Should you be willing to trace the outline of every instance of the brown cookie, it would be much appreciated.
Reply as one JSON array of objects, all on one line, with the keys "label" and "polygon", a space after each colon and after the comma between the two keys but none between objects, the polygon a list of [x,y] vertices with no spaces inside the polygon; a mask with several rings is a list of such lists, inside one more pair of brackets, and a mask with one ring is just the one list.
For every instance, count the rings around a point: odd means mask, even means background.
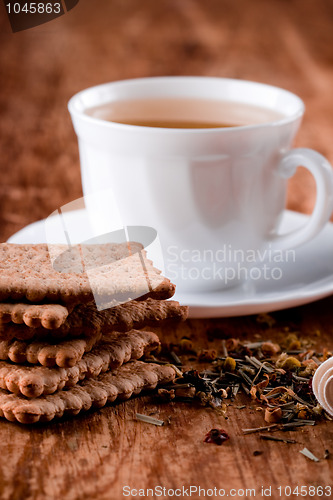
[{"label": "brown cookie", "polygon": [[47,342],[37,341],[29,342],[14,340],[4,340],[0,341],[0,360],[9,360],[18,364],[26,363],[37,364],[47,367],[57,366],[62,367],[70,367],[76,365],[85,352],[89,352],[92,348],[101,338],[101,332],[96,330],[95,334],[90,337],[68,340],[53,344]]},{"label": "brown cookie", "polygon": [[147,326],[157,326],[168,321],[184,321],[188,315],[188,306],[182,306],[176,301],[169,300],[167,301],[156,300],[149,298],[144,301],[133,301],[101,312],[101,326],[102,332],[106,332],[114,330],[119,331],[126,331],[133,328],[137,329]]},{"label": "brown cookie", "polygon": [[60,328],[53,330],[47,330],[43,328],[33,329],[23,325],[14,325],[10,323],[0,326],[0,339],[6,340],[15,339],[23,340],[34,339],[50,339],[54,341],[68,337],[72,338],[80,336],[91,336],[97,328],[101,328],[103,332],[114,331],[127,331],[131,329],[139,329],[145,326],[157,326],[168,321],[181,321],[187,318],[188,310],[188,306],[180,306],[178,302],[170,300],[166,301],[156,300],[149,298],[143,301],[133,301],[100,311],[97,310],[96,306],[92,303],[77,306],[69,316],[65,322]]},{"label": "brown cookie", "polygon": [[116,302],[124,302],[131,298],[151,296],[160,299],[168,298],[173,295],[175,288],[166,278],[161,277],[159,272],[146,257],[142,245],[134,242],[127,243],[92,245],[76,245],[69,248],[64,245],[50,245],[50,253],[47,244],[27,245],[21,245],[4,243],[0,243],[0,301],[11,299],[17,301],[24,299],[34,303],[42,301],[46,298],[52,302],[70,304],[87,302],[99,298],[99,306],[103,308],[106,303],[112,305]]},{"label": "brown cookie", "polygon": [[11,322],[17,324],[24,324],[29,327],[34,328],[41,327],[47,329],[57,329],[64,323],[67,318],[70,311],[69,308],[59,304],[38,304],[16,303],[0,303],[0,323],[7,323]]},{"label": "brown cookie", "polygon": [[10,421],[26,424],[49,421],[67,414],[76,415],[82,410],[86,411],[92,408],[100,408],[117,400],[126,400],[144,390],[154,389],[157,385],[171,382],[175,377],[176,373],[173,367],[135,361],[130,361],[116,370],[102,374],[96,379],[88,379],[68,390],[61,390],[51,395],[30,399],[0,390],[0,415]]},{"label": "brown cookie", "polygon": [[84,316],[76,323],[82,326],[71,326],[72,322],[68,323],[66,322],[60,327],[56,329],[35,328],[31,328],[25,325],[18,325],[11,323],[0,324],[0,340],[9,340],[36,341],[45,341],[54,342],[64,340],[70,340],[79,337],[90,337],[94,335],[96,331],[101,328],[97,326],[93,327],[89,325],[89,321]]},{"label": "brown cookie", "polygon": [[156,349],[160,344],[158,337],[154,332],[131,330],[130,332],[124,333],[115,332],[106,336],[88,353],[84,354],[82,358],[75,366],[68,368],[19,365],[15,365],[5,361],[0,361],[0,387],[16,394],[20,394],[29,398],[35,398],[41,395],[48,395],[65,387],[72,387],[85,378],[97,377],[102,372],[116,369],[128,361],[138,359]]}]

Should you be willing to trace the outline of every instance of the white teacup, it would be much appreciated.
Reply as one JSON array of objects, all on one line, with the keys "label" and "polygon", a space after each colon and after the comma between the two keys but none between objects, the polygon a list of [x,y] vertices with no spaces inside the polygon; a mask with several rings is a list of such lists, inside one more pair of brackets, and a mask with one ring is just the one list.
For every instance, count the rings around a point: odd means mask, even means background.
[{"label": "white teacup", "polygon": [[[114,82],[87,89],[74,96],[69,102],[69,109],[79,142],[83,190],[85,196],[98,193],[98,203],[91,207],[97,232],[104,233],[112,229],[112,206],[116,205],[124,226],[151,226],[157,230],[163,250],[165,271],[181,291],[217,290],[240,282],[247,278],[257,279],[252,270],[263,257],[283,252],[303,244],[314,237],[328,221],[333,209],[333,177],[331,164],[315,150],[290,148],[302,118],[304,105],[300,98],[285,90],[263,84],[231,79],[204,77],[157,77]],[[306,225],[289,234],[279,236],[278,229],[285,206],[287,181],[301,165],[309,169],[315,178],[317,189],[316,205]],[[90,109],[111,103],[122,106],[122,101],[128,101],[128,110],[134,109],[140,100],[149,104],[141,119],[200,121],[217,119],[235,126],[211,128],[171,128],[118,123],[91,115]],[[123,121],[131,124],[130,112]],[[164,101],[161,112],[159,101]],[[109,196],[112,190],[112,204]]]}]

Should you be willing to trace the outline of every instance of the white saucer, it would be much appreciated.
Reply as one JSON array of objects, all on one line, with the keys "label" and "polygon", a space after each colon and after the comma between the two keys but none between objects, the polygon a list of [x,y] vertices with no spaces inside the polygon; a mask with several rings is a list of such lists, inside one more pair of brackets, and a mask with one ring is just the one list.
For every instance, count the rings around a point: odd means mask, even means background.
[{"label": "white saucer", "polygon": [[[246,315],[277,310],[302,305],[325,297],[333,293],[333,223],[328,223],[322,232],[309,243],[295,250],[295,261],[279,263],[282,273],[281,280],[268,280],[248,281],[242,286],[217,292],[207,293],[180,294],[176,292],[174,298],[183,304],[190,305],[190,317],[195,318],[204,317],[208,318]],[[46,242],[44,221],[39,221],[27,226],[12,236],[8,241],[12,243],[37,243]],[[287,232],[305,223],[308,217],[299,213],[285,210],[280,232]],[[71,237],[75,231],[76,240],[81,241],[86,238],[79,238],[85,222],[82,209],[66,214],[72,230]],[[63,235],[56,232],[60,229],[55,225],[52,235],[54,242],[63,241]]]}]

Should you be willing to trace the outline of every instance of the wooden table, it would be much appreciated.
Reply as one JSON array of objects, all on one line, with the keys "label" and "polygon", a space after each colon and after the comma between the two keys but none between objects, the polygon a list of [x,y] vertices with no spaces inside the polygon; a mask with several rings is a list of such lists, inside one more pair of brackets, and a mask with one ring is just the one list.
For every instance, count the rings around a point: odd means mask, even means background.
[{"label": "wooden table", "polygon": [[[224,76],[256,80],[278,85],[297,93],[305,100],[307,111],[296,145],[315,148],[333,161],[333,68],[333,4],[328,0],[295,0],[287,2],[279,0],[238,0],[234,2],[223,0],[100,0],[96,2],[81,0],[78,6],[63,17],[33,30],[12,34],[2,8],[0,122],[1,165],[0,200],[0,236],[2,241],[27,224],[45,217],[58,207],[81,196],[79,164],[76,140],[65,103],[76,91],[104,81],[141,76],[191,74]],[[124,485],[135,489],[156,487],[177,488],[196,486],[203,488],[256,489],[256,497],[262,497],[261,486],[272,487],[272,498],[288,498],[278,495],[277,486],[333,485],[332,459],[313,463],[298,453],[305,446],[321,459],[326,449],[333,451],[333,424],[327,421],[286,435],[298,441],[293,445],[260,441],[257,435],[243,436],[242,428],[261,425],[264,418],[246,398],[247,408],[240,410],[230,405],[227,420],[212,410],[183,403],[161,405],[145,397],[60,422],[28,428],[2,421],[0,425],[0,499],[121,499]],[[229,336],[252,339],[255,335],[272,336],[257,324],[254,317],[210,320],[190,320],[173,331],[163,331],[164,337],[192,336],[197,346],[220,345],[220,340],[208,341],[206,332],[215,326]],[[274,314],[278,330],[292,321],[303,336],[313,337],[316,330],[322,331],[318,343],[333,348],[331,314],[333,302],[332,297],[310,305]],[[288,208],[310,213],[315,196],[312,177],[300,168],[290,184]],[[202,442],[206,432],[214,427],[226,428],[231,439],[220,447]],[[135,412],[150,413],[168,423],[161,428],[135,421]],[[242,499],[242,491],[233,496]]]}]

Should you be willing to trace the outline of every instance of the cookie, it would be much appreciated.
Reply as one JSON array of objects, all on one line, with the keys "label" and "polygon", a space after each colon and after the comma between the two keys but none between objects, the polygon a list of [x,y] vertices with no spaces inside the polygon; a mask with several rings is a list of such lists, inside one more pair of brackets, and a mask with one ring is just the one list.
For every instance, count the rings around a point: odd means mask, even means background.
[{"label": "cookie", "polygon": [[15,365],[5,361],[0,361],[0,387],[16,394],[20,394],[29,398],[35,398],[41,395],[49,395],[60,389],[73,386],[85,378],[97,377],[102,372],[116,369],[128,361],[138,359],[156,349],[160,344],[158,337],[154,332],[132,330],[126,334],[115,332],[106,336],[88,353],[84,354],[82,358],[75,366],[68,368],[19,365]]},{"label": "cookie", "polygon": [[105,332],[114,330],[119,331],[126,331],[133,328],[137,329],[146,326],[158,326],[162,323],[176,321],[184,321],[188,315],[188,306],[182,306],[176,301],[169,300],[167,301],[156,300],[149,298],[144,301],[133,301],[101,312],[101,331]]},{"label": "cookie", "polygon": [[50,245],[50,254],[47,244],[27,245],[21,245],[4,243],[0,244],[0,302],[9,300],[20,301],[25,299],[36,304],[46,299],[52,302],[68,304],[82,303],[98,299],[98,307],[102,308],[109,303],[113,306],[115,302],[124,302],[132,298],[151,296],[158,299],[170,298],[174,294],[175,286],[168,280],[160,275],[160,271],[154,268],[151,262],[146,257],[142,245],[133,241],[128,243],[92,245],[76,245],[69,248],[65,245]]},{"label": "cookie", "polygon": [[[66,326],[65,328],[60,327],[59,329],[50,330],[43,328],[31,328],[24,325],[18,325],[11,323],[0,324],[0,340],[9,340],[16,339],[14,340],[33,341],[37,340],[42,341],[47,341],[54,342],[64,340],[68,340],[79,337],[90,337],[95,333],[97,328],[90,328],[86,326],[78,327],[74,327],[70,329]],[[83,319],[81,323],[85,323]]]},{"label": "cookie", "polygon": [[92,348],[100,339],[102,335],[100,331],[96,331],[95,334],[90,337],[68,340],[57,343],[53,343],[38,341],[29,342],[14,340],[4,340],[0,341],[0,360],[9,360],[18,364],[26,363],[37,364],[47,367],[57,366],[62,367],[70,367],[76,365],[85,352],[89,352]]},{"label": "cookie", "polygon": [[16,324],[24,324],[29,327],[34,328],[41,327],[47,329],[57,329],[64,323],[67,318],[70,311],[69,308],[59,304],[38,304],[16,303],[11,303],[0,303],[0,324],[12,322]]},{"label": "cookie", "polygon": [[135,361],[130,361],[116,370],[102,374],[96,379],[88,379],[68,390],[61,390],[51,395],[30,399],[0,390],[0,416],[10,421],[26,424],[40,422],[47,422],[65,415],[76,415],[81,411],[86,411],[92,408],[100,408],[117,400],[121,401],[126,400],[144,390],[152,390],[159,384],[170,383],[175,377],[176,373],[173,367]]},{"label": "cookie", "polygon": [[96,329],[100,329],[104,332],[113,331],[127,331],[131,329],[139,329],[145,326],[157,326],[168,321],[181,321],[187,318],[188,310],[188,306],[180,306],[178,302],[170,300],[166,301],[156,300],[149,298],[143,301],[133,301],[107,309],[102,311],[98,311],[94,303],[85,304],[77,306],[69,316],[65,322],[60,328],[53,330],[47,330],[43,328],[32,329],[24,325],[15,325],[10,323],[0,326],[0,339],[6,340],[17,339],[21,340],[36,339],[42,340],[47,339],[54,341],[68,337],[72,338],[80,336],[91,336]]}]

